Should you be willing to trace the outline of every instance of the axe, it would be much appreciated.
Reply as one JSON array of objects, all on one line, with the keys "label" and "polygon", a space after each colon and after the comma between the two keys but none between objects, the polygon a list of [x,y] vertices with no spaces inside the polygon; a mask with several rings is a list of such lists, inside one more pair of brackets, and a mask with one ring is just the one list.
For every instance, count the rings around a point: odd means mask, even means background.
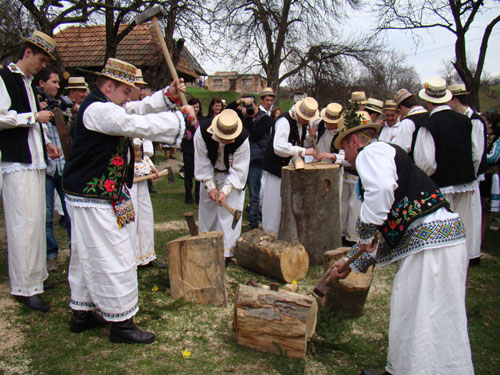
[{"label": "axe", "polygon": [[[158,173],[160,177],[167,175],[168,177],[168,181],[169,185],[175,185],[175,178],[173,172],[172,167],[167,167],[167,168],[163,170]],[[141,181],[153,179],[154,175],[153,174],[149,174],[149,175],[142,176],[140,177],[134,178],[133,182],[136,183]]]},{"label": "axe", "polygon": [[222,201],[222,205],[233,217],[233,221],[231,227],[234,230],[237,224],[241,217],[242,212],[231,207],[224,201]]},{"label": "axe", "polygon": [[[146,22],[151,20],[161,47],[171,75],[174,80],[178,80],[178,75],[175,68],[166,45],[165,40],[161,31],[158,21],[158,17],[165,17],[165,12],[161,6],[157,6],[148,9],[136,16],[134,20],[136,25]],[[181,100],[182,106],[187,105],[187,101],[184,93],[179,91],[179,95]]]},{"label": "axe", "polygon": [[184,213],[184,216],[188,226],[189,230],[191,236],[197,236],[199,232],[198,233],[198,228],[197,226],[192,212],[191,211],[189,212]]}]

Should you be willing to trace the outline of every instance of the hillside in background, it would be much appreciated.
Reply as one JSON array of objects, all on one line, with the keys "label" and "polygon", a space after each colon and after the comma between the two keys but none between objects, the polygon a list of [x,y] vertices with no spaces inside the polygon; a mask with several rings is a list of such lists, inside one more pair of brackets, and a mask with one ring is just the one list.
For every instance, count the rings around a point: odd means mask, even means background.
[{"label": "hillside in background", "polygon": [[496,109],[494,110],[500,111],[500,85],[493,85],[495,86],[483,87],[480,90],[480,101],[481,111],[486,111],[492,109]]}]

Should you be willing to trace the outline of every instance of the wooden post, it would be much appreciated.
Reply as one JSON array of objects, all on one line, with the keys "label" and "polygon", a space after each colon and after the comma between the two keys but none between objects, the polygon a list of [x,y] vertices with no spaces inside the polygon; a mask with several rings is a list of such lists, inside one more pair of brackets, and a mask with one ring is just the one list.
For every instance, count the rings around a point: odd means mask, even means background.
[{"label": "wooden post", "polygon": [[240,284],[236,290],[233,328],[236,333],[236,339],[238,344],[266,352],[279,353],[277,346],[289,357],[305,358],[308,339],[314,334],[317,320],[317,303],[314,297],[282,290],[276,291],[249,286]]},{"label": "wooden post", "polygon": [[317,162],[319,163],[306,163],[304,169],[298,170],[292,166],[282,167],[281,190],[282,201],[280,226],[277,239],[289,242],[300,242],[308,252],[311,264],[322,264],[324,251],[341,246],[340,188],[340,166],[329,163]]},{"label": "wooden post", "polygon": [[289,243],[282,241],[276,240],[273,234],[267,233],[259,229],[255,229],[243,234],[237,242],[236,246],[235,257],[240,266],[266,276],[291,283],[294,280],[300,280],[306,276],[309,266],[309,257],[303,246],[298,243]]},{"label": "wooden post", "polygon": [[225,287],[225,269],[223,236],[223,232],[207,232],[192,236],[185,236],[172,241],[167,244],[168,254],[169,277],[172,297],[177,298],[181,297],[188,301],[204,305],[226,306],[227,302],[227,295]]}]

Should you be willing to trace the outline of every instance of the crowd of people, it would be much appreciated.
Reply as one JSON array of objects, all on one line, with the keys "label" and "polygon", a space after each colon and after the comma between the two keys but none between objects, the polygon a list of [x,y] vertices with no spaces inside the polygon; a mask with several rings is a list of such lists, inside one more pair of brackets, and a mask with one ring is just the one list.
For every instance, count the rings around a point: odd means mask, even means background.
[{"label": "crowd of people", "polygon": [[[287,111],[280,111],[272,88],[264,88],[258,95],[244,94],[229,105],[214,96],[204,118],[201,100],[192,97],[185,106],[179,104],[186,85],[179,79],[153,94],[136,66],[110,57],[91,92],[83,77],[69,77],[64,97],[59,97],[59,72],[48,64],[54,58],[55,40],[38,31],[25,40],[18,61],[0,70],[0,116],[1,186],[7,232],[11,295],[34,310],[49,311],[49,305],[41,298],[49,272],[57,271],[58,244],[52,231],[55,196],[59,199],[67,225],[71,252],[68,277],[70,287],[71,331],[76,333],[111,323],[110,340],[118,342],[151,343],[155,334],[139,329],[132,320],[138,309],[138,266],[153,264],[163,268],[154,251],[153,208],[149,194],[148,181],[159,176],[153,161],[155,141],[167,149],[181,148],[184,165],[185,204],[198,203],[199,232],[223,231],[226,262],[230,262],[241,231],[241,218],[235,226],[230,208],[243,210],[246,186],[249,192],[249,223],[251,229],[262,227],[265,232],[278,233],[281,221],[281,168],[299,159],[337,164],[341,170],[340,195],[342,237],[345,244],[356,245],[365,252],[343,272],[337,272],[347,259],[338,260],[330,269],[333,279],[346,278],[350,271],[363,272],[371,265],[398,264],[391,301],[387,374],[473,374],[473,368],[468,337],[465,304],[465,284],[468,267],[480,264],[481,243],[493,213],[500,210],[500,187],[497,164],[500,158],[500,134],[499,113],[493,110],[478,114],[467,103],[468,94],[464,84],[450,85],[438,77],[428,79],[418,94],[402,88],[385,100],[367,97],[364,91],[354,91],[348,103],[330,103],[320,110],[314,97],[300,99]],[[367,369],[364,374],[377,374]]]}]

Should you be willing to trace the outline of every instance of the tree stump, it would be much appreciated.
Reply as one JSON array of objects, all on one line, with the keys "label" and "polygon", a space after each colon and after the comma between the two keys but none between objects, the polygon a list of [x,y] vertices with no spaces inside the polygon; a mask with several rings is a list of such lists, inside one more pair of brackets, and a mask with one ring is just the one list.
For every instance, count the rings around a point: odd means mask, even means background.
[{"label": "tree stump", "polygon": [[251,270],[260,274],[274,278],[283,281],[290,282],[304,278],[307,273],[309,265],[309,257],[304,247],[298,243],[290,243],[277,240],[273,234],[265,232],[259,229],[255,229],[243,234],[237,242],[236,246],[235,257],[241,267]]},{"label": "tree stump", "polygon": [[[346,313],[353,317],[360,317],[363,313],[366,300],[373,278],[373,266],[370,266],[366,273],[357,273],[351,272],[346,279],[339,280],[337,283],[329,283],[330,287],[325,297],[319,299],[322,306],[327,310],[336,312],[341,311]],[[335,261],[344,257],[351,248],[347,247],[343,247],[329,251],[324,254],[324,264],[323,271],[325,272]]]},{"label": "tree stump", "polygon": [[236,333],[237,344],[265,352],[279,353],[277,346],[289,357],[305,358],[308,340],[315,332],[317,316],[317,303],[314,297],[281,290],[275,291],[240,284],[236,290],[233,328]]},{"label": "tree stump", "polygon": [[223,236],[223,232],[207,232],[194,236],[185,236],[172,241],[167,244],[168,254],[169,277],[170,281],[171,294],[173,298],[183,298],[188,301],[204,305],[226,306],[227,302],[227,295],[225,287],[225,266]]},{"label": "tree stump", "polygon": [[300,242],[308,252],[311,264],[322,264],[324,251],[341,246],[340,186],[340,166],[329,163],[317,162],[319,163],[307,163],[304,169],[298,170],[291,166],[282,167],[281,190],[282,201],[280,226],[277,239],[289,242]]}]

